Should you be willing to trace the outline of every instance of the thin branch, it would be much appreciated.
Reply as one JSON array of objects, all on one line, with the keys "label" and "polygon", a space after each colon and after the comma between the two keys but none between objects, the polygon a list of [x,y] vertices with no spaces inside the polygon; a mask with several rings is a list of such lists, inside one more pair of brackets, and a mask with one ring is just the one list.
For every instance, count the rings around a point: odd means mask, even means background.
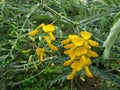
[{"label": "thin branch", "polygon": [[43,4],[43,8],[44,8],[53,13],[57,15],[62,19],[63,19],[75,25],[79,24],[78,23],[67,18],[63,16],[51,8],[45,4]]},{"label": "thin branch", "polygon": [[29,18],[34,11],[38,8],[40,4],[35,4],[37,5],[33,6],[30,12],[31,13],[28,13],[26,17],[27,17],[21,28],[21,31],[20,29],[19,34],[16,39],[12,47],[11,48],[10,52],[6,55],[3,57],[4,63],[3,61],[3,65],[5,63],[5,59],[10,55],[12,55],[12,53],[17,43],[21,36],[22,32],[23,29],[24,31],[24,28],[29,19]]},{"label": "thin branch", "polygon": [[19,68],[23,67],[21,68],[28,66],[38,63],[40,64],[45,61],[52,59],[57,58],[57,56],[53,56],[55,57],[51,57],[43,59],[43,61],[41,63],[39,60],[26,64],[13,66],[11,67],[15,68]]},{"label": "thin branch", "polygon": [[7,84],[9,85],[17,85],[24,82],[36,77],[37,76],[41,74],[41,73],[45,71],[45,69],[43,70],[37,74],[31,77],[18,82],[12,83]]}]

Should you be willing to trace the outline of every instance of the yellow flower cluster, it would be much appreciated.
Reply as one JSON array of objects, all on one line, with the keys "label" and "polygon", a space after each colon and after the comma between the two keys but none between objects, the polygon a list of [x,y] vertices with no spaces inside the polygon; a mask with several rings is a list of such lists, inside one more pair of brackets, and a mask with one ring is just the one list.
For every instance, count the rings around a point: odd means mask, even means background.
[{"label": "yellow flower cluster", "polygon": [[[54,44],[53,46],[52,41],[55,41],[55,37],[54,37],[53,33],[55,30],[55,26],[54,26],[51,24],[46,24],[48,25],[42,24],[40,24],[35,30],[31,31],[27,34],[30,34],[28,35],[32,37],[38,34],[39,30],[41,30],[42,29],[44,33],[48,34],[43,37],[44,39],[45,40],[52,51],[57,51],[58,49]],[[44,48],[37,48],[36,50],[37,56],[41,56],[40,57],[41,62],[43,60],[43,56],[46,54],[44,54],[45,50]]]},{"label": "yellow flower cluster", "polygon": [[67,77],[68,80],[70,80],[74,78],[75,74],[83,68],[84,68],[86,76],[90,77],[94,77],[93,76],[89,69],[89,65],[91,64],[91,60],[90,57],[98,57],[98,54],[95,52],[91,50],[91,46],[98,46],[98,43],[97,42],[90,39],[91,38],[91,34],[90,33],[86,31],[82,31],[81,33],[80,31],[80,36],[76,35],[69,35],[69,37],[61,42],[64,46],[65,50],[66,49],[68,50],[64,51],[64,55],[65,54],[69,55],[70,59],[63,63],[65,64],[62,65],[67,66],[71,65],[72,70],[73,68],[72,73],[70,73]]}]

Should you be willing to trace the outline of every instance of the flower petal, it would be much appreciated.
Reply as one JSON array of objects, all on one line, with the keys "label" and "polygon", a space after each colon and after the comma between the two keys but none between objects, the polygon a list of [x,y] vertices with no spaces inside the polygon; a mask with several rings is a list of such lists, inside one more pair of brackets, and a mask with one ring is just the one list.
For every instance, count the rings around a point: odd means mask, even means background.
[{"label": "flower petal", "polygon": [[45,49],[43,48],[37,48],[36,50],[37,56],[38,56],[44,52],[45,52]]},{"label": "flower petal", "polygon": [[75,46],[82,46],[84,42],[80,40],[79,39],[77,43],[77,40],[74,42]]},{"label": "flower petal", "polygon": [[71,68],[77,70],[75,71],[80,71],[84,65],[84,62],[81,60],[77,61],[75,61],[71,64]]},{"label": "flower petal", "polygon": [[87,53],[87,49],[84,47],[80,47],[76,49],[75,48],[75,52],[76,56],[79,56]]},{"label": "flower petal", "polygon": [[82,38],[81,38],[77,35],[69,35],[69,37],[71,40],[75,45],[76,46],[82,46],[83,44],[84,43]]},{"label": "flower petal", "polygon": [[98,57],[99,55],[95,52],[91,50],[88,50],[87,56],[88,55],[90,57]]},{"label": "flower petal", "polygon": [[41,55],[40,53],[40,61],[44,60],[43,59],[43,54],[44,56],[43,52]]},{"label": "flower petal", "polygon": [[54,36],[50,31],[49,35],[51,40],[55,40],[55,37]]},{"label": "flower petal", "polygon": [[88,67],[89,66],[84,66],[85,72],[87,77],[93,77],[93,76]]},{"label": "flower petal", "polygon": [[47,24],[49,25],[43,25],[43,27],[42,28],[45,33],[55,32],[53,31],[55,31],[55,27],[51,24]]},{"label": "flower petal", "polygon": [[69,56],[71,59],[75,59],[76,55],[75,56],[74,52],[73,52],[69,54]]},{"label": "flower petal", "polygon": [[91,48],[87,41],[84,41],[84,45],[83,46],[88,49],[92,49]]},{"label": "flower petal", "polygon": [[49,44],[50,49],[54,51],[58,51],[58,48],[55,46],[51,44]]},{"label": "flower petal", "polygon": [[91,34],[90,33],[86,31],[82,31],[81,33],[80,31],[80,35],[85,39],[87,39],[91,38]]},{"label": "flower petal", "polygon": [[69,66],[73,61],[73,59],[71,59],[67,60],[66,62],[64,62],[63,66]]},{"label": "flower petal", "polygon": [[97,42],[92,40],[88,40],[88,43],[92,46],[98,46],[100,44]]},{"label": "flower petal", "polygon": [[84,66],[91,64],[91,59],[86,56],[82,55],[81,58],[83,60],[84,64]]},{"label": "flower petal", "polygon": [[67,49],[69,48],[74,49],[76,48],[74,44],[68,44],[63,47]]},{"label": "flower petal", "polygon": [[71,41],[70,40],[69,38],[64,40],[60,43],[63,44],[67,44]]},{"label": "flower petal", "polygon": [[74,78],[77,71],[73,69],[72,73],[67,76],[67,80],[72,80]]},{"label": "flower petal", "polygon": [[64,54],[69,54],[73,52],[75,50],[68,50],[64,51]]},{"label": "flower petal", "polygon": [[30,31],[28,34],[31,36],[35,36],[38,32],[38,30],[32,30],[34,31]]},{"label": "flower petal", "polygon": [[51,41],[48,36],[44,36],[44,38],[48,44],[51,44]]}]

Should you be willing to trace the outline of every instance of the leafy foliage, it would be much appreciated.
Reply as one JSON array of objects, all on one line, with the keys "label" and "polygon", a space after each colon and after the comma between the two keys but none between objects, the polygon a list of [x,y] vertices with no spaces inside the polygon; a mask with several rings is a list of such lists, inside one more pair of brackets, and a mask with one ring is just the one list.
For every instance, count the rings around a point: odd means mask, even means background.
[{"label": "leafy foliage", "polygon": [[[87,0],[84,2],[81,0],[1,0],[0,3],[0,61],[0,88],[3,90],[33,90],[69,90],[73,90],[77,89],[80,90],[82,86],[81,83],[75,84],[79,86],[74,85],[75,81],[66,81],[66,77],[71,71],[71,69],[63,67],[63,63],[69,58],[63,54],[63,50],[64,51],[63,47],[60,43],[60,41],[66,38],[70,34],[79,34],[80,31],[85,30],[89,31],[92,35],[94,40],[98,41],[100,45],[96,48],[92,49],[99,54],[99,58],[96,59],[92,58],[92,64],[90,68],[92,72],[96,77],[100,77],[100,82],[97,84],[97,87],[101,87],[102,90],[105,90],[106,88],[114,90],[119,90],[120,82],[120,54],[120,36],[119,34],[110,52],[110,58],[107,60],[103,59],[102,55],[104,49],[103,44],[109,34],[111,27],[117,22],[120,17],[120,9],[119,4],[120,6],[120,0],[103,0],[101,3],[100,0]],[[40,42],[40,38],[31,38],[28,36],[28,32],[35,29],[40,23],[50,24],[48,23],[53,23],[56,28],[56,41],[54,44],[60,48],[58,52],[47,52],[48,57],[44,59],[41,63],[36,56],[35,51],[37,47],[38,42]],[[86,85],[80,78],[77,78],[77,81],[79,81]],[[83,71],[79,72],[77,77],[83,73]],[[51,66],[52,62],[56,65]],[[94,88],[96,86],[93,82]],[[82,89],[84,90],[84,84]]]}]

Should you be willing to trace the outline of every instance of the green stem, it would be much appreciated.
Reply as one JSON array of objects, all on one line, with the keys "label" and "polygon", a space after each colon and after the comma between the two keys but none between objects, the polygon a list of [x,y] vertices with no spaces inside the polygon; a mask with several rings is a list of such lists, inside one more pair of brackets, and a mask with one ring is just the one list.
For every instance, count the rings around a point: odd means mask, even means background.
[{"label": "green stem", "polygon": [[71,90],[73,90],[73,78],[71,81]]},{"label": "green stem", "polygon": [[4,66],[5,60],[9,55],[12,55],[12,53],[17,43],[21,36],[22,32],[23,31],[25,26],[29,19],[29,18],[34,11],[39,7],[39,4],[35,4],[37,5],[33,6],[30,12],[31,13],[28,13],[26,17],[27,17],[20,30],[19,34],[16,39],[12,47],[11,48],[10,52],[6,55],[3,57],[4,62],[3,63]]},{"label": "green stem", "polygon": [[60,18],[65,20],[75,25],[79,24],[78,23],[71,20],[63,16],[51,8],[45,4],[43,4],[43,8],[44,8],[53,13],[59,16]]},{"label": "green stem", "polygon": [[111,48],[113,45],[117,37],[120,32],[120,18],[113,26],[111,29],[111,30],[108,36],[103,45],[104,48],[105,46],[105,49],[103,53],[103,58],[105,59],[109,59],[110,52]]},{"label": "green stem", "polygon": [[10,83],[7,85],[13,85],[11,86],[16,85],[17,85],[24,82],[36,77],[37,76],[44,72],[45,70],[46,69],[42,70],[37,74],[33,76],[31,76],[31,77],[18,82]]},{"label": "green stem", "polygon": [[53,57],[51,57],[43,59],[43,61],[41,62],[38,60],[27,64],[19,65],[12,66],[13,69],[24,68],[24,67],[33,65],[38,63],[41,64],[41,63],[51,59],[54,59],[58,57],[55,56]]}]

